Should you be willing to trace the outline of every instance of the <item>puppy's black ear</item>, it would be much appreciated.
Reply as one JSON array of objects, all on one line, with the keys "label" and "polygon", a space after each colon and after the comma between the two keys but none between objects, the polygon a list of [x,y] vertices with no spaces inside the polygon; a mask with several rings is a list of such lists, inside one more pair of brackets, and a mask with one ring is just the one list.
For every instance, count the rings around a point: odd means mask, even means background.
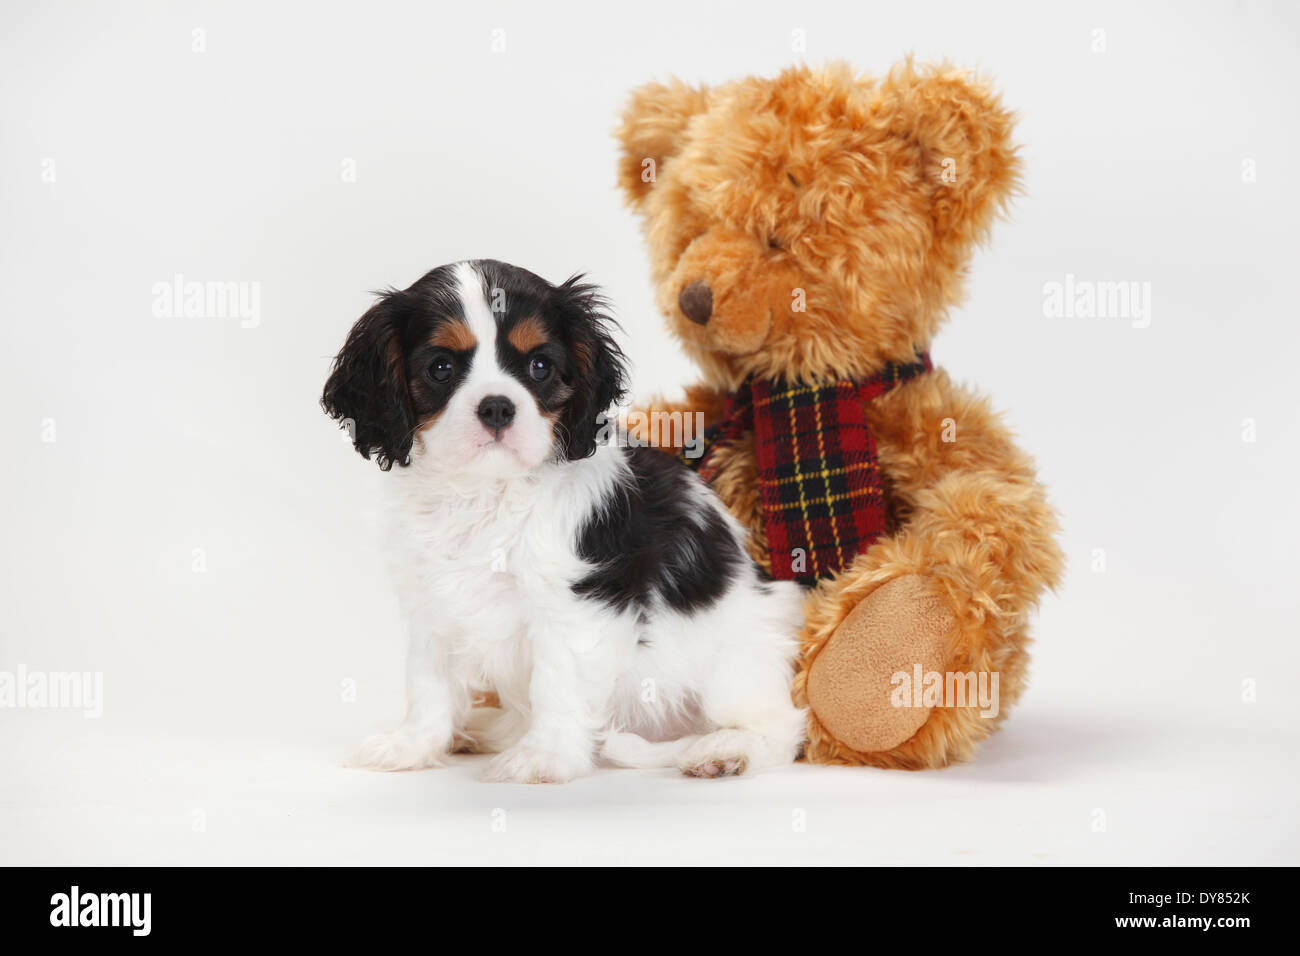
[{"label": "puppy's black ear", "polygon": [[404,325],[404,295],[399,292],[386,292],[355,324],[335,361],[324,389],[321,404],[325,411],[347,428],[357,451],[368,460],[373,453],[381,469],[387,471],[393,464],[408,465],[414,425],[407,384],[402,336]]},{"label": "puppy's black ear", "polygon": [[572,360],[572,368],[567,383],[574,391],[562,415],[564,454],[570,460],[588,457],[596,451],[598,435],[610,406],[624,398],[626,382],[625,357],[610,333],[616,323],[606,312],[607,305],[596,286],[582,283],[581,276],[574,276],[556,289],[556,305],[561,315],[567,348]]}]

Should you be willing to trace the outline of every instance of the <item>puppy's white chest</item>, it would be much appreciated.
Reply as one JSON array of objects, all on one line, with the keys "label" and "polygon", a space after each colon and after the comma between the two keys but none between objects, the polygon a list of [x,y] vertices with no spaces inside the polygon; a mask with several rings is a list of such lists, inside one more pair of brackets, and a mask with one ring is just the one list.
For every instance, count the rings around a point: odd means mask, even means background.
[{"label": "puppy's white chest", "polygon": [[535,539],[530,527],[535,521],[530,504],[511,494],[470,499],[462,507],[450,506],[430,515],[426,539],[431,545],[426,554],[432,570],[439,574],[460,573],[466,576],[515,576],[537,556],[531,553],[530,543]]},{"label": "puppy's white chest", "polygon": [[538,527],[545,522],[531,489],[526,486],[488,489],[460,496],[434,495],[424,496],[406,495],[395,510],[396,533],[406,541],[402,563],[409,572],[394,568],[418,601],[433,600],[446,617],[454,616],[460,630],[471,629],[480,637],[499,636],[519,625],[530,594],[540,586],[566,587],[565,578],[573,562],[557,561],[554,551],[569,550],[554,540],[554,529]]}]

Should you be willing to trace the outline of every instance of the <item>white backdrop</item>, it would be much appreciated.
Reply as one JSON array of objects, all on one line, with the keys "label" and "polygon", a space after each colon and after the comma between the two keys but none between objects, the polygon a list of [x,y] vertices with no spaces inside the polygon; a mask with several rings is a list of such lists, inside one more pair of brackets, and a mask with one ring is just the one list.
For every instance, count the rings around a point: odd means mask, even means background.
[{"label": "white backdrop", "polygon": [[[923,862],[1297,862],[1297,742],[1297,344],[1297,7],[1285,3],[1006,5],[991,13],[968,3],[344,4],[6,2],[0,16],[0,440],[5,450],[1,481],[0,670],[102,672],[103,717],[49,709],[0,709],[0,862],[640,859]],[[400,716],[402,632],[372,522],[383,475],[352,452],[316,404],[330,359],[373,291],[461,257],[501,257],[556,280],[581,270],[608,289],[624,327],[638,395],[681,386],[693,375],[655,313],[639,227],[614,189],[614,125],[628,89],[671,74],[706,83],[836,58],[880,72],[907,53],[987,70],[1019,113],[1028,191],[976,261],[967,299],[933,346],[935,361],[990,392],[1038,463],[1062,515],[1071,574],[1040,615],[1032,691],[976,764],[925,775],[804,767],[715,786],[622,770],[545,793],[476,786],[473,760],[441,773],[380,777],[335,769],[360,736]],[[1150,284],[1149,317],[1048,318],[1044,286],[1067,278]],[[158,298],[176,276],[256,294],[256,311],[185,318]],[[493,810],[517,814],[506,837],[488,828]]]}]

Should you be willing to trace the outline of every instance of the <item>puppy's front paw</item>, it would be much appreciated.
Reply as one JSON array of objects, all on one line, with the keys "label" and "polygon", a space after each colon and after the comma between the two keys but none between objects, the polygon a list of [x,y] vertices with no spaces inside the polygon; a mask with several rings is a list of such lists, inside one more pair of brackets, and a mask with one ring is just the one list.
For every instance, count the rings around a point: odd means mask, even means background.
[{"label": "puppy's front paw", "polygon": [[406,731],[399,730],[389,733],[372,735],[364,740],[359,749],[345,764],[350,767],[380,771],[395,771],[418,770],[441,766],[443,762],[443,749],[438,742],[427,737],[414,735]]},{"label": "puppy's front paw", "polygon": [[486,782],[519,783],[562,783],[570,781],[589,769],[590,764],[538,749],[520,746],[508,749],[491,760],[482,778]]}]

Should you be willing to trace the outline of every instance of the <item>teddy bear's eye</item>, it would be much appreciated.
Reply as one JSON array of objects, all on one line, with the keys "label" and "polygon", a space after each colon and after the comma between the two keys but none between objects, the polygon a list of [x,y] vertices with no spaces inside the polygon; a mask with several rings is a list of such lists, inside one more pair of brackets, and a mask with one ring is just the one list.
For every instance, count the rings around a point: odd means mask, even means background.
[{"label": "teddy bear's eye", "polygon": [[767,244],[770,249],[778,250],[784,247],[778,238],[772,237],[768,237]]}]

